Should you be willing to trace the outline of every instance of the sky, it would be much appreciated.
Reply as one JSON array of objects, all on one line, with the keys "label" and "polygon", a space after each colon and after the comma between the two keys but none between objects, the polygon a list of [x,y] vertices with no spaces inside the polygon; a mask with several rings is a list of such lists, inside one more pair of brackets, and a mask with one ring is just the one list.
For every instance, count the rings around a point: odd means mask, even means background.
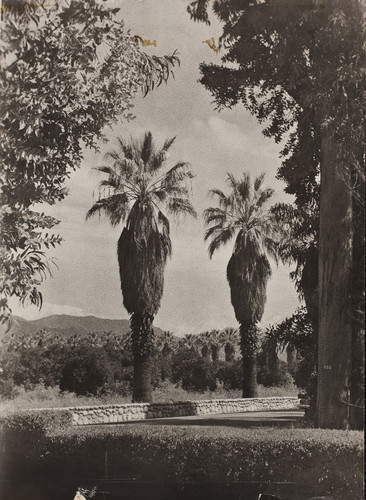
[{"label": "sky", "polygon": [[[151,41],[156,40],[156,45],[143,48],[147,53],[159,55],[170,54],[177,48],[182,66],[174,71],[175,77],[146,96],[138,95],[133,112],[136,117],[132,122],[121,122],[105,132],[110,142],[101,146],[101,155],[86,150],[81,168],[72,174],[67,184],[69,195],[64,201],[51,207],[42,206],[42,210],[59,219],[58,233],[64,238],[62,245],[48,254],[55,259],[58,268],[54,268],[53,276],[41,285],[44,302],[41,312],[34,306],[25,308],[12,301],[13,313],[28,319],[36,319],[53,314],[91,315],[113,319],[127,319],[128,315],[123,306],[116,252],[117,241],[122,227],[112,228],[106,219],[85,220],[85,214],[92,204],[98,183],[103,177],[92,168],[103,163],[103,154],[115,147],[116,137],[140,137],[149,130],[160,146],[167,137],[177,136],[167,161],[170,166],[181,160],[191,163],[195,176],[192,182],[193,203],[199,215],[196,221],[192,218],[182,219],[171,226],[173,254],[166,267],[164,293],[160,309],[155,319],[155,325],[180,335],[237,325],[230,299],[230,290],[226,278],[226,267],[233,248],[233,242],[221,249],[210,259],[203,239],[204,229],[202,213],[214,201],[207,195],[210,188],[226,189],[225,180],[228,172],[239,178],[245,170],[253,177],[266,172],[265,185],[276,189],[271,202],[291,202],[292,198],[283,192],[284,184],[274,177],[281,162],[279,155],[282,146],[263,136],[257,120],[241,105],[220,111],[215,110],[212,95],[198,82],[200,62],[219,63],[221,55],[213,51],[205,42],[213,37],[217,46],[221,30],[218,20],[211,16],[212,26],[192,22],[186,10],[189,0],[108,0],[104,3],[110,7],[120,7],[119,15],[132,34]],[[267,289],[267,299],[262,326],[277,322],[293,313],[298,305],[298,297],[289,275],[290,268],[272,263],[272,276]]]}]

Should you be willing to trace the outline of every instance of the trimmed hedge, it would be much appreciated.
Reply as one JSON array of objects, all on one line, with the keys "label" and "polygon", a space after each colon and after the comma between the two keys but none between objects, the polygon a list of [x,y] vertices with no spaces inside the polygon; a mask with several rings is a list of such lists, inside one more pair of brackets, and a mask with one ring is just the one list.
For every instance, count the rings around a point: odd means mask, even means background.
[{"label": "trimmed hedge", "polygon": [[[109,476],[128,474],[148,481],[185,486],[197,480],[208,485],[231,485],[249,481],[259,481],[264,483],[286,481],[296,484],[296,490],[311,495],[329,495],[338,500],[363,499],[363,437],[362,432],[313,429],[239,428],[227,426],[205,426],[134,424],[80,428],[65,428],[61,430],[47,430],[43,435],[44,453],[35,452],[24,457],[17,453],[17,460],[30,469],[36,469],[39,476],[53,478],[59,482],[68,477],[102,477],[106,472],[106,463]],[[18,469],[13,471],[7,467],[7,474],[18,474]],[[8,448],[6,452],[14,457],[13,450]]]},{"label": "trimmed hedge", "polygon": [[48,441],[48,435],[57,432],[63,432],[72,425],[72,412],[68,410],[60,409],[55,410],[51,409],[46,409],[41,411],[25,410],[14,413],[0,419],[1,443],[5,457],[0,460],[4,474],[4,470],[23,469],[31,468],[37,464],[39,457],[43,456],[47,451]]}]

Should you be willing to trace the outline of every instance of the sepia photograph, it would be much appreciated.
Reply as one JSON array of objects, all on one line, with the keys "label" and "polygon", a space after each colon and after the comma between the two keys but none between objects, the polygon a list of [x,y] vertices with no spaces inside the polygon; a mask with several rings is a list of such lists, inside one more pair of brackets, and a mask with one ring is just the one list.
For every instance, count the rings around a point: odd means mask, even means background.
[{"label": "sepia photograph", "polygon": [[364,498],[366,65],[366,0],[0,0],[0,500],[360,500]]}]

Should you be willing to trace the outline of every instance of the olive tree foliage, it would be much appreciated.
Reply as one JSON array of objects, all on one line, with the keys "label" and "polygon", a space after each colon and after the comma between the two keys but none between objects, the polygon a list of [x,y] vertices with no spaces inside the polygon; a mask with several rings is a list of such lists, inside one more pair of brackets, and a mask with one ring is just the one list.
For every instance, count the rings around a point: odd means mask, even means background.
[{"label": "olive tree foliage", "polygon": [[84,147],[98,150],[98,141],[103,139],[103,129],[120,118],[131,119],[134,99],[141,91],[146,93],[167,79],[172,72],[172,67],[179,62],[176,54],[162,57],[150,56],[142,51],[136,38],[130,34],[117,16],[118,8],[111,9],[96,1],[64,0],[54,3],[4,0],[2,5],[0,57],[1,61],[0,87],[1,131],[0,217],[1,225],[0,257],[1,267],[0,289],[1,293],[0,310],[3,322],[10,316],[8,297],[17,296],[22,303],[29,301],[37,306],[42,306],[42,296],[37,287],[51,270],[52,264],[45,250],[60,243],[61,237],[51,232],[58,221],[39,210],[39,203],[53,204],[64,199],[67,194],[64,182],[82,161]]}]

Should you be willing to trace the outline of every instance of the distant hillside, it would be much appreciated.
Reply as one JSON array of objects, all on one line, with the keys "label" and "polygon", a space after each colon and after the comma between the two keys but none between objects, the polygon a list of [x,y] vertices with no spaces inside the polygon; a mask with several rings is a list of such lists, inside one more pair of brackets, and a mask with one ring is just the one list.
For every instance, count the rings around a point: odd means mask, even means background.
[{"label": "distant hillside", "polygon": [[[37,320],[29,321],[17,316],[12,317],[10,329],[5,333],[6,328],[2,327],[0,333],[6,336],[10,335],[25,334],[31,335],[42,329],[51,334],[60,335],[65,338],[67,338],[75,334],[82,336],[86,336],[93,332],[111,332],[115,334],[126,334],[130,329],[130,321],[125,319],[117,320],[100,318],[92,316],[51,315]],[[159,327],[153,327],[157,334],[163,332]]]}]

